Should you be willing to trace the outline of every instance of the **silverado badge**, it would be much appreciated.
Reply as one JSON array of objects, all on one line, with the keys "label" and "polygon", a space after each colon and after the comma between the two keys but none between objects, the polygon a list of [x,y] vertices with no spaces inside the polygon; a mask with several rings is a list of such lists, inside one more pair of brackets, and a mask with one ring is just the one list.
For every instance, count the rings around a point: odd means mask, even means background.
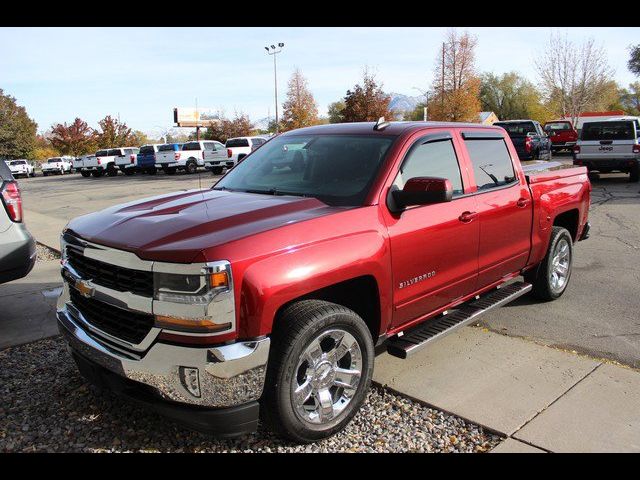
[{"label": "silverado badge", "polygon": [[94,294],[95,289],[86,281],[84,280],[77,280],[74,285],[76,289],[83,297],[87,298],[91,298]]},{"label": "silverado badge", "polygon": [[398,288],[401,289],[433,277],[436,273],[436,270],[417,276],[405,281],[401,281],[399,284]]}]

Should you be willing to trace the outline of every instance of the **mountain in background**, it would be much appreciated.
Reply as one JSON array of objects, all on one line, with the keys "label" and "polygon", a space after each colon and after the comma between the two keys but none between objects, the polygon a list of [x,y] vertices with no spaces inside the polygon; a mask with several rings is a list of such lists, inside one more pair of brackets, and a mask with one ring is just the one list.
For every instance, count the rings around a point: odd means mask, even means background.
[{"label": "mountain in background", "polygon": [[412,96],[392,92],[390,93],[391,99],[389,106],[390,110],[391,110],[400,116],[404,113],[413,111],[419,104],[424,102],[426,98],[422,95]]}]

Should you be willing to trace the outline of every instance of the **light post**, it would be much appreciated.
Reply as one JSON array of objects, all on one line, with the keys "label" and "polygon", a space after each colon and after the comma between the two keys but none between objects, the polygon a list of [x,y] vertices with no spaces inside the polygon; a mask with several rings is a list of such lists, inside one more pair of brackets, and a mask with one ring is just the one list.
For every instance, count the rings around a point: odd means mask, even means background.
[{"label": "light post", "polygon": [[428,91],[423,91],[417,87],[413,87],[413,89],[415,89],[419,91],[425,98],[425,105],[423,109],[423,121],[428,121],[428,108],[429,96],[431,92],[427,90]]},{"label": "light post", "polygon": [[275,132],[277,135],[279,126],[278,121],[278,110],[277,87],[277,73],[276,58],[277,54],[281,52],[283,47],[284,47],[284,43],[278,43],[277,47],[274,45],[264,47],[268,54],[269,55],[273,56],[274,62],[274,81],[275,103],[275,120],[276,124],[275,128]]}]

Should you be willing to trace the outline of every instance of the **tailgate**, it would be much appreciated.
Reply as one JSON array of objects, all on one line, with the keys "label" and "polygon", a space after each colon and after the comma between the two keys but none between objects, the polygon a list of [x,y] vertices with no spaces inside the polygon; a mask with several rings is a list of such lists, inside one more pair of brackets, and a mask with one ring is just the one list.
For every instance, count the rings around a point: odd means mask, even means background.
[{"label": "tailgate", "polygon": [[172,151],[165,151],[157,152],[155,157],[156,159],[156,163],[174,163],[175,161],[175,151],[171,150]]},{"label": "tailgate", "polygon": [[632,159],[636,158],[637,154],[633,153],[633,146],[637,143],[633,140],[595,140],[591,141],[581,141],[579,144],[580,148],[580,152],[576,157],[584,160],[603,160]]}]

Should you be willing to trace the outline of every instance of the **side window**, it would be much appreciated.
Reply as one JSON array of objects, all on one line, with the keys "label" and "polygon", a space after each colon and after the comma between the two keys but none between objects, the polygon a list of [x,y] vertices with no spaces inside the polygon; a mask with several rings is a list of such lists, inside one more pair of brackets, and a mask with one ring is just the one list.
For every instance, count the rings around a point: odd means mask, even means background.
[{"label": "side window", "polygon": [[506,145],[504,139],[487,138],[489,139],[473,139],[465,140],[465,144],[467,148],[471,162],[473,166],[475,180],[479,191],[498,187],[512,183],[516,180],[512,162]]},{"label": "side window", "polygon": [[453,187],[453,191],[454,195],[459,195],[463,193],[463,188],[460,169],[453,145],[451,140],[446,139],[419,144],[414,145],[410,150],[402,165],[399,173],[394,182],[399,189],[403,188],[406,181],[415,177],[437,177],[449,179]]},{"label": "side window", "polygon": [[205,150],[214,151],[215,151],[215,147],[213,143],[205,143],[204,146],[205,146]]}]

